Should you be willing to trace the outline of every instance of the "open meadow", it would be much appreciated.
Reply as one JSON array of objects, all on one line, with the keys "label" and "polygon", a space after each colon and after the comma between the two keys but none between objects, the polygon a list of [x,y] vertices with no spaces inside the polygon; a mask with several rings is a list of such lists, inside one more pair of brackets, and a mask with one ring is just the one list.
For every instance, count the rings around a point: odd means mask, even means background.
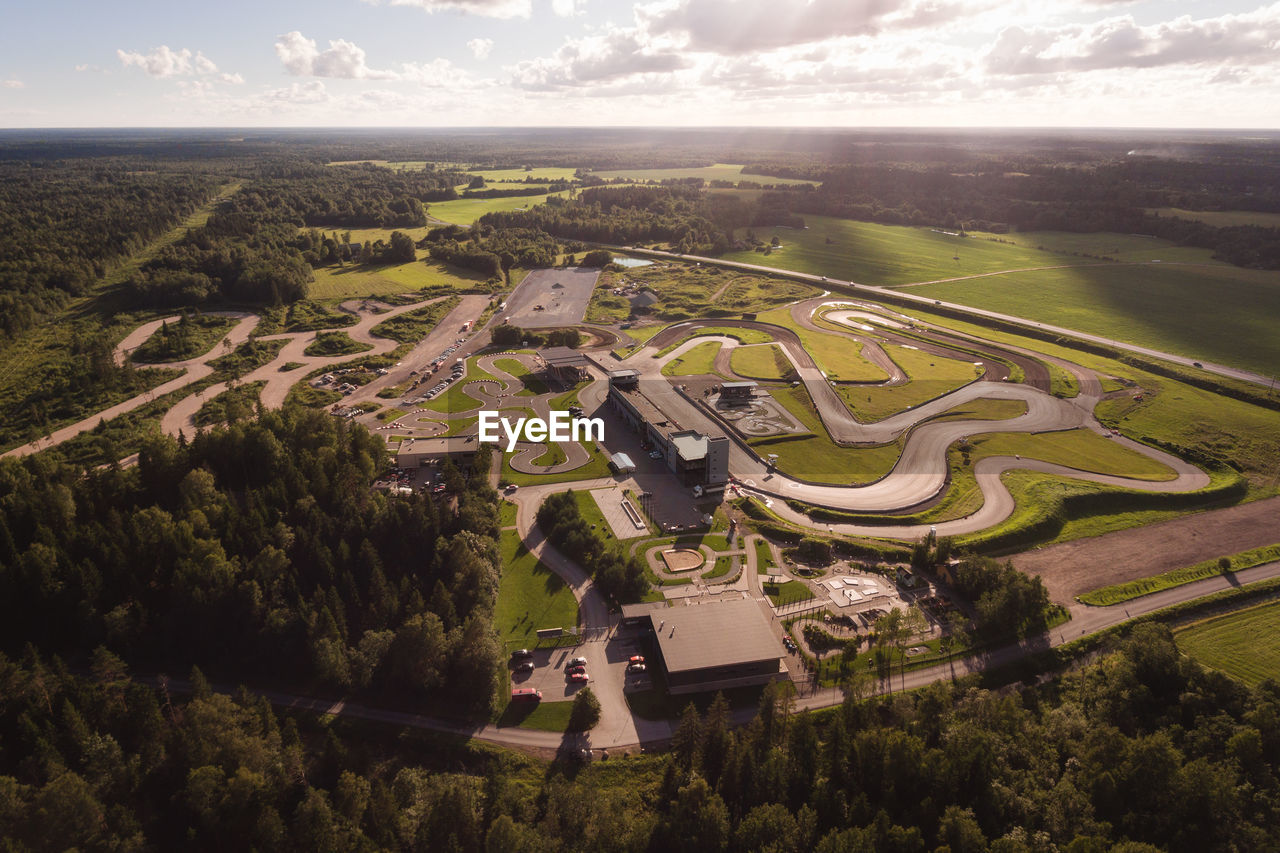
[{"label": "open meadow", "polygon": [[791,185],[816,183],[811,181],[759,175],[743,174],[743,165],[717,163],[710,166],[700,167],[660,169],[622,169],[591,172],[592,176],[607,181],[626,179],[638,181],[658,181],[700,178],[709,182],[714,180],[739,182],[744,181],[762,184]]},{"label": "open meadow", "polygon": [[1256,685],[1267,679],[1280,679],[1280,602],[1271,602],[1202,621],[1177,631],[1175,636],[1179,648],[1205,666],[1218,670],[1251,686]]},{"label": "open meadow", "polygon": [[479,273],[429,260],[419,260],[402,264],[349,264],[339,267],[322,267],[314,270],[315,281],[309,287],[309,295],[316,299],[336,299],[357,297],[394,295],[408,292],[442,288],[461,290],[485,288],[486,277]]},{"label": "open meadow", "polygon": [[[447,223],[468,226],[488,212],[507,212],[519,210],[545,203],[549,195],[535,195],[533,196],[518,196],[478,199],[461,198],[449,201],[430,203],[427,207],[427,212],[430,217]],[[553,195],[566,195],[562,192]]]}]

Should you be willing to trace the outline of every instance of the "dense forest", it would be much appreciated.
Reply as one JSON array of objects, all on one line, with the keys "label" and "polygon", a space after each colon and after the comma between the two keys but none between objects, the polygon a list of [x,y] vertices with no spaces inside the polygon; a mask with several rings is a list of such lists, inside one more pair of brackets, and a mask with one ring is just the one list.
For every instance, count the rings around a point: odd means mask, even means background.
[{"label": "dense forest", "polygon": [[381,440],[318,411],[289,408],[182,442],[158,436],[142,450],[136,468],[85,471],[35,458],[0,463],[0,650],[16,654],[27,644],[77,660],[101,643],[139,667],[185,669],[195,663],[214,674],[407,697],[459,713],[485,713],[492,699],[500,654],[490,622],[501,568],[497,554],[497,496],[481,473],[459,482],[455,508],[445,508],[424,495],[390,498],[369,488],[384,456]]},{"label": "dense forest", "polygon": [[822,714],[795,713],[787,693],[770,688],[752,724],[733,729],[725,700],[685,711],[668,755],[611,760],[591,766],[542,762],[392,729],[284,716],[250,693],[218,695],[196,671],[190,697],[132,681],[122,659],[98,649],[79,675],[31,650],[0,662],[0,829],[15,849],[184,849],[540,851],[757,851],[841,853],[1016,853],[1057,850],[1067,853],[1270,850],[1280,846],[1280,689],[1271,682],[1250,690],[1179,655],[1166,628],[1139,625],[1114,653],[1038,687],[990,693],[968,681],[867,701],[851,683],[843,706]]}]

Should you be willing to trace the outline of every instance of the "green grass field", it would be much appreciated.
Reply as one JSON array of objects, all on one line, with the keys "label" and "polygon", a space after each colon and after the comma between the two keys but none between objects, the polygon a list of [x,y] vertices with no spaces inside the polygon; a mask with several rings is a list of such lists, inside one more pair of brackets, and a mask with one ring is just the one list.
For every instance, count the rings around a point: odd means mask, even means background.
[{"label": "green grass field", "polygon": [[632,284],[651,290],[659,299],[649,310],[653,316],[666,321],[736,316],[762,311],[792,301],[818,295],[820,291],[804,283],[769,278],[764,275],[748,274],[711,266],[660,263],[652,266],[602,274],[587,311],[587,319],[596,322],[620,322],[630,314],[630,304],[626,298],[614,295],[611,290],[624,284]]},{"label": "green grass field", "polygon": [[428,205],[428,215],[442,221],[459,225],[468,226],[485,214],[491,212],[509,212],[545,203],[548,195],[505,197],[486,199],[460,199],[442,202],[434,202]]},{"label": "green grass field", "polygon": [[732,352],[730,362],[732,370],[738,375],[749,378],[767,381],[793,381],[796,377],[795,371],[787,357],[777,345],[756,346],[735,348]]},{"label": "green grass field", "polygon": [[524,546],[515,531],[502,531],[500,543],[503,569],[495,609],[495,626],[508,650],[536,645],[536,631],[541,628],[556,627],[573,627],[577,624],[578,608],[572,592],[560,577],[540,563]]},{"label": "green grass field", "polygon": [[751,249],[724,254],[724,260],[763,265],[872,285],[896,285],[1013,269],[1086,263],[1097,261],[974,237],[958,237],[925,228],[882,225],[829,217],[805,215],[806,229],[756,227],[736,232],[741,239],[749,229],[766,244],[776,235],[783,245],[767,256]]},{"label": "green grass field", "polygon": [[1113,265],[1017,273],[911,288],[912,293],[992,310],[1196,358],[1251,369],[1270,375],[1280,370],[1280,336],[1274,333],[1280,318],[1280,281],[1274,273],[1226,266],[1182,266],[1167,264]]},{"label": "green grass field", "polygon": [[776,566],[772,556],[771,549],[767,541],[762,538],[756,541],[754,549],[757,569],[757,573],[761,575],[767,574],[768,570]]},{"label": "green grass field", "polygon": [[813,599],[815,596],[808,586],[800,581],[789,580],[781,584],[763,584],[763,590],[773,603],[777,606]]},{"label": "green grass field", "polygon": [[1255,686],[1267,679],[1280,679],[1280,602],[1270,602],[1240,611],[1202,621],[1176,632],[1175,636],[1180,649],[1206,667],[1218,670],[1251,686]]},{"label": "green grass field", "polygon": [[885,372],[861,355],[862,344],[841,335],[816,332],[801,327],[794,322],[789,308],[784,306],[757,316],[760,321],[783,326],[792,330],[798,335],[803,346],[818,366],[829,378],[842,381],[873,382],[886,381],[889,377]]},{"label": "green grass field", "polygon": [[459,290],[488,289],[485,277],[480,274],[432,261],[421,260],[398,265],[348,265],[341,267],[324,267],[314,270],[315,280],[309,287],[309,296],[318,299],[332,299],[399,294],[430,289],[447,288]]},{"label": "green grass field", "polygon": [[1193,211],[1175,208],[1161,208],[1149,210],[1162,216],[1173,217],[1203,222],[1214,227],[1223,227],[1243,225],[1256,225],[1264,227],[1280,227],[1280,213],[1249,211]]},{"label": "green grass field", "polygon": [[1063,431],[1036,434],[1022,433],[990,433],[974,436],[971,440],[974,449],[970,456],[975,460],[986,457],[1019,455],[1092,472],[1152,481],[1173,480],[1177,474],[1164,465],[1094,432],[1083,428]]},{"label": "green grass field", "polygon": [[717,341],[708,341],[697,345],[686,351],[683,355],[668,362],[662,369],[663,376],[687,376],[714,373],[714,361],[721,348],[721,343]]},{"label": "green grass field", "polygon": [[811,432],[807,436],[749,439],[749,443],[761,457],[778,454],[778,468],[784,473],[814,482],[848,485],[874,481],[891,471],[900,456],[900,445],[895,443],[874,447],[841,447],[833,442],[817,415],[807,390],[802,386],[771,390],[772,397]]},{"label": "green grass field", "polygon": [[1038,249],[1069,255],[1078,255],[1086,257],[1069,259],[1071,263],[1095,263],[1104,258],[1128,262],[1148,262],[1154,260],[1165,262],[1199,263],[1223,265],[1212,259],[1212,250],[1180,246],[1165,240],[1138,234],[1123,234],[1111,232],[1083,233],[1048,231],[996,234],[970,231],[970,239],[1008,244],[1026,249]]},{"label": "green grass field", "polygon": [[317,333],[315,340],[305,348],[304,354],[308,356],[318,356],[322,357],[357,354],[371,350],[371,345],[353,340],[347,333],[339,331]]},{"label": "green grass field", "polygon": [[564,732],[567,728],[573,703],[569,701],[553,702],[549,701],[531,702],[523,701],[518,703],[508,703],[497,723],[498,727],[517,727],[552,732]]},{"label": "green grass field", "polygon": [[977,368],[970,362],[933,355],[911,347],[895,345],[885,345],[886,352],[902,369],[911,380],[905,384],[896,386],[837,386],[839,394],[857,418],[864,423],[879,421],[957,389],[978,378]]},{"label": "green grass field", "polygon": [[763,184],[782,184],[791,185],[816,183],[811,181],[759,175],[742,174],[743,165],[717,163],[711,166],[701,167],[662,169],[626,169],[591,172],[593,176],[609,181],[621,178],[638,181],[658,181],[679,179],[698,178],[708,181],[717,180],[738,182],[745,181]]},{"label": "green grass field", "polygon": [[952,408],[934,419],[934,421],[957,420],[1004,420],[1019,417],[1027,412],[1026,401],[985,398],[979,398]]},{"label": "green grass field", "polygon": [[482,176],[486,181],[499,182],[516,182],[523,183],[528,177],[538,181],[545,181],[574,180],[576,170],[571,167],[537,167],[529,171],[522,168],[481,170],[467,169],[468,174]]},{"label": "green grass field", "polygon": [[611,475],[608,456],[600,451],[593,443],[584,443],[591,458],[585,465],[555,474],[528,474],[514,470],[510,465],[510,455],[503,453],[502,481],[521,486],[570,482],[607,477]]}]

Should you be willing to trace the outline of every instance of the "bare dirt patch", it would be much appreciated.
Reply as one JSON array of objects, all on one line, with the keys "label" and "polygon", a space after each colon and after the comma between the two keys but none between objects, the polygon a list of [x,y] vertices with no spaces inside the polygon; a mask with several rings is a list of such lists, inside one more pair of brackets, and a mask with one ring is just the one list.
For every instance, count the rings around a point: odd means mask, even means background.
[{"label": "bare dirt patch", "polygon": [[1096,537],[1068,542],[1014,555],[1011,560],[1018,570],[1041,576],[1054,602],[1070,603],[1076,595],[1101,587],[1147,577],[1214,558],[1280,542],[1280,527],[1275,523],[1280,514],[1280,498],[1270,498],[1241,505],[1196,514],[1140,528],[1113,532]]}]

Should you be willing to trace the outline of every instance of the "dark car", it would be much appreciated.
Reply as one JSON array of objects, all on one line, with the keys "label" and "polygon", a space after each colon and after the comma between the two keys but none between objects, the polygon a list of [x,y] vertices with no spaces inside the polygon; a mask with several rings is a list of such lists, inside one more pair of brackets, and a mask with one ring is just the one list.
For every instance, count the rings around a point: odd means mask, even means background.
[{"label": "dark car", "polygon": [[646,672],[646,664],[639,662],[628,664],[627,672],[637,674]]},{"label": "dark car", "polygon": [[532,660],[524,660],[517,664],[514,670],[519,673],[532,673],[536,667]]},{"label": "dark car", "polygon": [[533,652],[528,649],[519,649],[511,652],[511,658],[516,660],[525,659],[531,659],[533,656]]}]

